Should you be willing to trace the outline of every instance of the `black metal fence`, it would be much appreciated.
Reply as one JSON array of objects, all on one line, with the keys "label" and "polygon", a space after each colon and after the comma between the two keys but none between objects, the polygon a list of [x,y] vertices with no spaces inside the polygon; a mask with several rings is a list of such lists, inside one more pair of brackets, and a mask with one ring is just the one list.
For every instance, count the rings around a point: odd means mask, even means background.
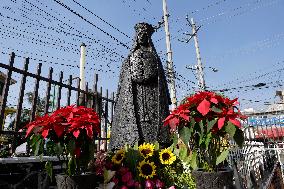
[{"label": "black metal fence", "polygon": [[[15,58],[15,54],[13,51],[10,55],[9,64],[0,63],[0,68],[7,71],[2,93],[0,111],[0,125],[1,123],[0,132],[1,136],[9,136],[13,138],[12,147],[13,152],[17,146],[15,138],[18,136],[23,136],[24,133],[18,131],[26,124],[21,121],[21,116],[24,111],[23,105],[27,80],[27,78],[33,78],[34,82],[34,89],[32,92],[32,101],[31,108],[28,110],[29,114],[29,121],[33,121],[38,113],[41,111],[42,114],[46,114],[51,112],[51,102],[50,104],[52,86],[58,87],[56,100],[55,109],[71,104],[71,99],[75,97],[75,104],[93,108],[99,115],[101,120],[101,133],[96,139],[97,149],[107,149],[108,131],[112,122],[114,103],[114,92],[110,95],[108,90],[106,90],[105,95],[102,95],[103,91],[102,87],[98,88],[98,74],[95,74],[93,86],[92,87],[87,83],[84,91],[80,89],[80,78],[75,78],[70,74],[66,85],[63,81],[64,76],[62,70],[59,74],[58,80],[54,80],[53,74],[54,69],[50,66],[47,77],[42,76],[42,65],[40,62],[37,66],[36,73],[32,73],[28,70],[29,66],[29,58],[25,58],[24,63],[24,68],[20,69],[14,66]],[[5,119],[5,112],[7,109],[7,102],[10,90],[10,86],[12,79],[12,74],[15,73],[20,74],[21,80],[18,92],[16,110],[12,127],[8,130],[4,129]],[[46,83],[45,92],[45,103],[42,109],[38,111],[39,91],[40,83]],[[73,82],[74,78],[78,82]],[[14,96],[15,91],[12,92]]]}]

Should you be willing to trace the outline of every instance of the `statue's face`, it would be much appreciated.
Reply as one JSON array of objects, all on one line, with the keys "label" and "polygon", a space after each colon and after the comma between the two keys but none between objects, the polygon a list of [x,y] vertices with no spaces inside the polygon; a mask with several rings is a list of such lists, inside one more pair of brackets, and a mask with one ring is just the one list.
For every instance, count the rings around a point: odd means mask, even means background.
[{"label": "statue's face", "polygon": [[140,31],[137,36],[137,40],[138,44],[144,45],[148,45],[148,36],[146,32],[144,31]]}]

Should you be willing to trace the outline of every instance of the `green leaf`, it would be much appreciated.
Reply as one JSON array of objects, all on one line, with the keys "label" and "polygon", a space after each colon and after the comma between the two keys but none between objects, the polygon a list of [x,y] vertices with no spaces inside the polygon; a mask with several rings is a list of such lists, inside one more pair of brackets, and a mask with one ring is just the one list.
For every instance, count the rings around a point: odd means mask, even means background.
[{"label": "green leaf", "polygon": [[37,139],[39,140],[37,140],[35,145],[33,149],[34,151],[34,155],[36,156],[43,153],[44,145],[44,140],[41,136],[40,138]]},{"label": "green leaf", "polygon": [[154,150],[156,151],[160,149],[159,142],[157,140],[154,144],[155,148]]},{"label": "green leaf", "polygon": [[74,156],[71,156],[70,160],[69,158],[68,166],[68,170],[67,171],[69,176],[74,175],[76,170],[76,161]]},{"label": "green leaf", "polygon": [[184,162],[184,163],[188,164],[189,166],[191,162],[191,158],[192,157],[188,156],[183,160]]},{"label": "green leaf", "polygon": [[[71,139],[71,141],[70,139],[67,145],[67,151],[72,155],[74,155],[74,152],[76,147],[75,140]],[[58,150],[59,151],[60,151],[59,147]]]},{"label": "green leaf", "polygon": [[242,130],[241,129],[237,129],[233,138],[234,138],[235,141],[239,147],[242,147],[244,142],[244,135]]},{"label": "green leaf", "polygon": [[202,136],[204,133],[204,126],[202,121],[199,122],[200,129]]},{"label": "green leaf", "polygon": [[186,146],[185,146],[181,148],[179,152],[179,155],[180,159],[184,161],[187,157],[188,155],[187,154],[187,150]]},{"label": "green leaf", "polygon": [[208,122],[207,123],[207,132],[211,130],[216,123],[217,121],[217,119],[213,119],[215,120],[212,120]]},{"label": "green leaf", "polygon": [[212,133],[211,132],[207,134],[206,137],[205,142],[206,150],[207,150],[209,145],[211,141]]},{"label": "green leaf", "polygon": [[45,164],[45,169],[51,180],[52,183],[53,173],[53,167],[51,162],[47,161]]},{"label": "green leaf", "polygon": [[225,130],[230,136],[231,137],[233,138],[235,134],[236,130],[236,126],[230,122],[227,122],[226,126],[225,124]]},{"label": "green leaf", "polygon": [[191,163],[190,163],[193,170],[197,169],[198,165],[197,167],[197,152],[195,150],[192,152],[191,159]]},{"label": "green leaf", "polygon": [[221,113],[222,111],[223,110],[216,108],[214,105],[212,108],[211,106],[211,110],[217,113]]},{"label": "green leaf", "polygon": [[61,155],[63,152],[63,148],[60,143],[61,142],[58,142],[55,147],[55,153],[59,155]]},{"label": "green leaf", "polygon": [[176,146],[178,142],[178,135],[176,134],[174,134],[172,138],[173,138],[173,145]]},{"label": "green leaf", "polygon": [[228,149],[224,151],[217,157],[216,164],[217,165],[224,161],[227,157],[229,153],[229,150]]},{"label": "green leaf", "polygon": [[89,149],[89,159],[87,163],[91,160],[92,160],[96,157],[94,157],[95,151],[95,144],[93,143],[91,143],[88,145]]},{"label": "green leaf", "polygon": [[139,147],[138,142],[135,142],[135,145],[133,147],[134,150],[138,150]]},{"label": "green leaf", "polygon": [[195,118],[191,118],[190,121],[190,125],[192,129],[194,127],[196,123],[194,119]]},{"label": "green leaf", "polygon": [[49,140],[49,141],[46,142],[46,147],[47,155],[52,156],[56,155],[55,152],[55,145],[54,141]]},{"label": "green leaf", "polygon": [[[204,142],[206,141],[204,141],[204,137],[203,133],[198,132],[197,134],[199,135],[199,144],[198,142],[199,146]],[[205,137],[205,139],[206,139],[206,138]]]},{"label": "green leaf", "polygon": [[125,152],[125,161],[127,166],[133,174],[134,172],[135,174],[136,170],[137,161],[141,160],[140,159],[140,155],[138,151],[139,150],[136,150],[130,147],[127,152],[126,154]]},{"label": "green leaf", "polygon": [[187,145],[189,141],[191,136],[191,132],[189,128],[187,127],[183,127],[180,131],[179,133],[181,138],[186,145]]}]

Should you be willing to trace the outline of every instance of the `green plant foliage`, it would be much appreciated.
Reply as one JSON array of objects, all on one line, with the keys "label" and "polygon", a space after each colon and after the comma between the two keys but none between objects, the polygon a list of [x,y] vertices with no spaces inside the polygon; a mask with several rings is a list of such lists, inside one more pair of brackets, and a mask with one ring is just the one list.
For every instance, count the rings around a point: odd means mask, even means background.
[{"label": "green plant foliage", "polygon": [[222,152],[221,153],[217,158],[216,162],[216,166],[217,165],[224,161],[227,157],[229,153],[229,150],[228,149]]},{"label": "green plant foliage", "polygon": [[75,157],[72,156],[69,160],[68,163],[68,168],[67,172],[68,170],[68,175],[74,175],[76,170],[76,165],[77,167]]},{"label": "green plant foliage", "polygon": [[229,121],[225,127],[225,131],[229,134],[231,138],[233,138],[235,134],[237,129],[235,128],[237,127],[230,122]]},{"label": "green plant foliage", "polygon": [[237,99],[230,99],[214,92],[206,91],[201,91],[186,98],[181,105],[174,110],[165,120],[165,124],[172,123],[171,128],[177,128],[177,132],[175,140],[175,144],[180,138],[185,144],[180,146],[177,142],[178,150],[173,148],[177,145],[172,145],[174,152],[185,162],[190,162],[191,169],[202,168],[206,171],[217,171],[220,166],[220,163],[224,162],[229,153],[230,146],[229,140],[234,140],[238,146],[242,147],[244,140],[243,132],[241,128],[241,120],[246,118],[239,111],[235,111],[238,104]]},{"label": "green plant foliage", "polygon": [[238,146],[242,147],[244,142],[244,136],[242,131],[238,129],[239,130],[236,130],[234,137],[233,137]]},{"label": "green plant foliage", "polygon": [[187,127],[183,127],[180,131],[179,133],[181,138],[186,145],[189,141],[191,137],[191,129]]},{"label": "green plant foliage", "polygon": [[53,170],[52,163],[50,162],[46,162],[45,165],[45,169],[51,180],[52,183],[53,175]]},{"label": "green plant foliage", "polygon": [[196,189],[196,185],[194,180],[190,173],[188,172],[184,172],[183,167],[180,161],[177,161],[175,164],[174,168],[169,166],[165,167],[163,173],[160,173],[164,175],[163,176],[165,182],[167,186],[175,185],[177,189],[178,188],[182,189],[185,188],[192,189]]}]

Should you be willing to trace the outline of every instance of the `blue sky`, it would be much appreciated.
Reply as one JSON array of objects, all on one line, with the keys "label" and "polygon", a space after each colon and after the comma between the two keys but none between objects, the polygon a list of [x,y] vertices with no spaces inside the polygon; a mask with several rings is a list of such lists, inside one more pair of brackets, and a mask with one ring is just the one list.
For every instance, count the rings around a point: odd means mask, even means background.
[{"label": "blue sky", "polygon": [[[224,93],[232,98],[239,96],[242,108],[253,107],[257,109],[265,109],[264,101],[272,103],[278,99],[274,97],[276,90],[281,90],[284,77],[283,69],[284,29],[284,10],[284,1],[277,0],[168,0],[168,7],[170,15],[170,31],[172,35],[172,46],[175,69],[178,75],[177,86],[177,95],[180,99],[184,96],[193,92],[196,87],[196,80],[192,71],[185,68],[186,64],[191,66],[197,63],[193,40],[188,43],[179,42],[185,37],[183,33],[192,31],[190,27],[186,25],[185,14],[194,18],[198,25],[202,26],[199,31],[198,36],[202,60],[205,68],[205,81],[209,89],[231,89]],[[58,78],[59,71],[63,71],[65,80],[70,73],[75,77],[79,75],[79,48],[82,41],[87,44],[87,81],[92,83],[95,72],[99,74],[99,85],[115,93],[117,87],[119,70],[123,60],[121,56],[125,57],[130,51],[109,37],[106,33],[131,47],[134,34],[133,26],[139,22],[147,22],[156,25],[162,17],[162,0],[81,0],[77,0],[81,4],[97,15],[102,18],[125,34],[118,32],[92,14],[86,11],[71,0],[62,0],[60,1],[81,15],[92,24],[88,23],[64,8],[52,0],[2,0],[0,6],[1,34],[0,47],[1,54],[0,61],[6,63],[9,57],[6,53],[13,51],[20,56],[28,56],[32,58],[30,65],[31,72],[35,72],[37,63],[43,62],[43,75],[47,76],[47,71],[50,66],[54,67],[54,72]],[[165,65],[165,54],[166,50],[164,29],[160,28],[153,36],[155,46]],[[16,66],[23,68],[23,57],[17,57]],[[10,94],[10,105],[16,104],[17,100],[14,94]],[[266,83],[265,87],[259,88],[251,87],[259,83]],[[28,90],[33,90],[33,80],[28,83]],[[45,83],[39,88],[42,95],[45,91]],[[219,72],[213,72],[209,67],[215,67]],[[19,90],[18,85],[15,85],[13,91]],[[14,75],[14,79],[20,79],[19,75]],[[99,28],[107,33],[102,32]]]}]

